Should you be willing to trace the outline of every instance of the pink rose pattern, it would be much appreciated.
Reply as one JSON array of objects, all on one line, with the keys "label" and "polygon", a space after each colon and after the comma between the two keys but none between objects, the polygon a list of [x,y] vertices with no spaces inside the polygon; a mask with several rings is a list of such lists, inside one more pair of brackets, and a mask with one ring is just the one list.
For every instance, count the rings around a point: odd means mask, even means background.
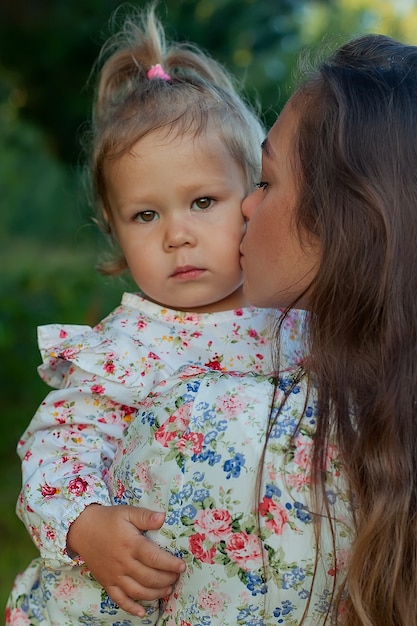
[{"label": "pink rose pattern", "polygon": [[[271,399],[271,386],[265,375],[269,371],[268,324],[264,312],[243,310],[205,316],[178,313],[162,309],[135,296],[125,296],[123,304],[96,328],[76,333],[69,327],[54,329],[62,344],[49,349],[41,375],[59,387],[44,402],[18,445],[24,464],[24,484],[18,504],[20,514],[41,551],[42,559],[36,559],[17,580],[8,604],[6,624],[53,625],[96,624],[220,625],[295,623],[305,609],[312,572],[312,525],[308,505],[308,450],[314,430],[314,406],[292,441],[304,393],[293,393],[272,434],[257,508],[255,504],[255,481]],[[80,564],[75,566],[64,550],[68,525],[90,502],[114,503],[153,507],[168,512],[162,532],[148,534],[167,549],[184,556],[188,569],[165,604],[149,603],[146,620],[139,620],[120,610]],[[329,488],[335,513],[348,520],[336,448],[331,450],[328,466]],[[287,322],[284,339],[289,377],[300,359],[299,330],[303,315],[295,312]],[[332,573],[331,545],[325,539],[322,557],[325,570],[310,605],[314,617],[322,615]],[[340,545],[344,552],[335,569],[343,569],[348,547],[348,532],[341,521]]]},{"label": "pink rose pattern", "polygon": [[[332,540],[325,524],[316,582],[311,590],[314,561],[315,534],[309,503],[309,468],[315,424],[315,404],[309,406],[304,421],[298,425],[299,414],[305,398],[305,382],[295,388],[273,430],[265,461],[265,470],[256,508],[256,471],[262,454],[263,438],[270,410],[271,386],[265,377],[249,377],[213,371],[211,375],[184,373],[177,385],[154,394],[154,403],[138,414],[116,456],[109,477],[115,503],[153,507],[168,512],[162,532],[147,534],[166,549],[181,555],[187,564],[187,569],[173,594],[165,600],[162,612],[149,622],[161,626],[206,624],[210,626],[258,624],[269,626],[279,623],[298,624],[311,594],[308,623],[320,623],[326,611],[335,574],[343,575],[348,560],[350,531],[348,498],[340,476],[341,464],[335,446],[330,443],[326,469],[329,505],[337,522],[337,564],[332,559]],[[152,481],[152,490],[131,470],[139,464],[147,464]],[[218,397],[238,399],[242,407],[241,414],[236,416],[233,403],[219,401]],[[191,436],[202,443],[196,450],[186,445]],[[123,496],[118,498],[117,485],[125,484]],[[283,393],[278,389],[275,403],[279,405]],[[283,379],[283,389],[290,381]],[[169,431],[169,438],[160,435]]]},{"label": "pink rose pattern", "polygon": [[[228,371],[269,373],[269,351],[270,313],[262,309],[248,308],[209,314],[192,314],[165,309],[134,294],[124,294],[122,304],[93,329],[87,326],[51,325],[39,328],[39,341],[44,362],[39,369],[41,377],[56,390],[51,392],[41,405],[18,444],[18,451],[22,460],[23,488],[19,498],[17,510],[46,562],[51,568],[73,563],[64,550],[69,524],[91,503],[110,504],[107,481],[108,471],[118,444],[122,439],[139,406],[152,405],[152,389],[168,382],[178,369],[190,365],[206,370],[212,361],[213,369]],[[177,440],[179,456],[188,450],[197,454],[203,443],[198,435],[187,433],[181,441]],[[168,442],[182,426],[180,410],[171,421],[163,425],[158,435],[162,441]],[[299,342],[292,340],[287,343],[288,358],[292,361],[292,355]],[[296,311],[293,316],[293,326],[299,328],[304,317]]]}]

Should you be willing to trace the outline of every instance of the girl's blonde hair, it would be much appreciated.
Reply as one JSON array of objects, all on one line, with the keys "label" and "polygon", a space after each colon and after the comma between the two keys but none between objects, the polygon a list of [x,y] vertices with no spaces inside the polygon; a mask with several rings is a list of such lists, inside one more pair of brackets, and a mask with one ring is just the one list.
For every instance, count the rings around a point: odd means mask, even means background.
[{"label": "girl's blonde hair", "polygon": [[[111,233],[111,216],[106,193],[106,164],[128,152],[137,141],[153,131],[165,129],[168,137],[191,133],[195,136],[205,132],[218,132],[232,158],[241,166],[246,179],[248,192],[260,173],[260,144],[264,136],[262,125],[254,111],[239,94],[230,75],[225,68],[196,46],[189,43],[168,43],[162,26],[155,14],[154,2],[147,10],[130,12],[119,31],[106,42],[98,59],[99,72],[91,126],[89,133],[89,166],[91,188],[98,224]],[[101,265],[100,270],[106,274],[119,274],[128,266],[119,250],[110,261]],[[148,78],[149,69],[158,63],[170,79]]]}]

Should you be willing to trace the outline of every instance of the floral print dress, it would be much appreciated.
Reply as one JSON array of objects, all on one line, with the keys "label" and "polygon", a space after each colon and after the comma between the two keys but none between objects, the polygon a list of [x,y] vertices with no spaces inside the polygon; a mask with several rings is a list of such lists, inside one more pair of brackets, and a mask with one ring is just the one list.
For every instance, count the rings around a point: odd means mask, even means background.
[{"label": "floral print dress", "polygon": [[[300,421],[306,398],[306,380],[293,384],[295,369],[288,368],[276,388],[267,376],[203,371],[189,366],[178,373],[178,381],[157,389],[142,406],[117,453],[109,475],[109,484],[114,504],[141,505],[168,513],[162,530],[147,534],[161,546],[184,559],[188,566],[171,596],[160,602],[148,603],[147,619],[132,621],[126,614],[111,622],[114,605],[95,588],[95,599],[102,613],[109,612],[108,624],[157,624],[161,626],[270,626],[278,624],[298,625],[305,611],[308,625],[321,624],[330,608],[335,575],[343,576],[351,539],[350,507],[337,448],[332,443],[328,446],[326,496],[336,531],[333,537],[327,523],[323,521],[317,564],[315,534],[310,499],[310,464],[316,414],[314,398],[307,406],[304,418]],[[94,614],[89,610],[83,616],[87,624]],[[292,391],[280,409],[286,390]],[[265,448],[266,433],[269,428],[270,435]],[[325,515],[324,508],[315,512]]]},{"label": "floral print dress", "polygon": [[[95,328],[52,325],[39,329],[40,345],[44,363],[39,369],[42,378],[56,389],[45,399],[19,443],[18,451],[22,459],[23,484],[17,510],[42,554],[16,580],[6,611],[7,624],[124,624],[143,623],[112,606],[108,597],[96,604],[97,586],[82,564],[77,564],[66,554],[65,543],[69,525],[92,502],[108,505],[118,501],[117,490],[113,493],[114,479],[109,473],[118,445],[123,444],[129,424],[138,422],[138,415],[155,389],[174,389],[179,379],[178,370],[189,365],[199,366],[198,375],[203,371],[220,373],[232,372],[237,378],[251,372],[262,377],[271,370],[269,351],[271,333],[271,312],[252,308],[208,314],[183,313],[165,309],[134,294],[125,294],[121,305]],[[287,320],[283,336],[284,350],[290,362],[298,362],[302,357],[299,335],[304,313],[295,310]],[[112,607],[103,612],[102,605]]]}]

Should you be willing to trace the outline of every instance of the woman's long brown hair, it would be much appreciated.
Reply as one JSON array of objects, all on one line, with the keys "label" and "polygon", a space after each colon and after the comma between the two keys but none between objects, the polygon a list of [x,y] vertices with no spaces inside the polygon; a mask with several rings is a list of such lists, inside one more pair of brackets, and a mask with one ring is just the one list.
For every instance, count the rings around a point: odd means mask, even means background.
[{"label": "woman's long brown hair", "polygon": [[289,103],[298,113],[300,122],[294,144],[294,160],[300,192],[297,219],[301,233],[305,228],[319,237],[322,247],[322,262],[312,286],[309,317],[310,358],[307,373],[318,394],[318,416],[313,467],[322,467],[330,432],[336,432],[355,506],[355,537],[345,585],[349,600],[341,622],[349,626],[417,626],[417,47],[400,43],[382,35],[366,35],[343,46],[300,87]]}]

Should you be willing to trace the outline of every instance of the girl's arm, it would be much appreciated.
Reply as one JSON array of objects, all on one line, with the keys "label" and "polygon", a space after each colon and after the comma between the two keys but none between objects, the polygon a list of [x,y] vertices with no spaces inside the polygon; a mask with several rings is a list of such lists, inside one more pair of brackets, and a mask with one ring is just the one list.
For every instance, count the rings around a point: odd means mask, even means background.
[{"label": "girl's arm", "polygon": [[106,482],[106,476],[118,443],[123,436],[133,413],[133,409],[116,403],[103,393],[103,388],[93,380],[83,379],[83,373],[71,368],[71,386],[50,393],[41,405],[18,444],[18,453],[22,461],[22,490],[18,501],[17,512],[31,535],[47,565],[56,567],[73,562],[66,552],[67,533],[71,524],[88,505],[95,503],[106,505],[111,504]]},{"label": "girl's arm", "polygon": [[[111,506],[106,479],[117,446],[132,419],[134,409],[109,398],[95,378],[86,378],[86,374],[72,367],[64,388],[50,393],[39,408],[19,443],[18,452],[22,460],[23,487],[19,498],[17,511],[39,549],[46,565],[56,569],[65,564],[76,564],[68,551],[77,553],[112,597],[121,607],[140,615],[142,610],[137,604],[133,605],[129,595],[133,589],[136,599],[151,600],[164,596],[183,568],[183,563],[142,536],[141,530],[158,529],[164,519],[152,518],[152,512],[123,506]],[[128,582],[119,584],[115,594],[115,580]]]}]

